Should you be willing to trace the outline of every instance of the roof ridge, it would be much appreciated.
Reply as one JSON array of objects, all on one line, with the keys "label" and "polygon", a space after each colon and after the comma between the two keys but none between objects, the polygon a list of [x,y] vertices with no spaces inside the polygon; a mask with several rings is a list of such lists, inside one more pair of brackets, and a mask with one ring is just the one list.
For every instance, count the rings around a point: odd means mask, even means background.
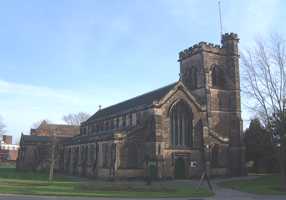
[{"label": "roof ridge", "polygon": [[[157,89],[151,90],[153,91],[147,92],[142,94],[126,100],[112,105],[97,111],[95,114],[90,117],[87,121],[89,121],[95,119],[97,114],[101,113],[105,113],[104,112],[109,110],[110,109],[115,108],[121,105],[128,104],[126,103],[131,103],[133,101],[139,100],[141,98],[145,96],[150,95],[163,90],[176,85],[178,82],[177,80],[176,82],[169,84],[165,86],[161,87]],[[143,105],[145,104],[139,103],[138,104]],[[130,106],[130,108],[134,107],[135,106]],[[151,103],[149,102],[148,102],[149,104]]]},{"label": "roof ridge", "polygon": [[79,127],[79,125],[75,125],[63,124],[62,124],[49,123],[46,125],[50,126],[48,125],[59,126],[66,126],[75,127]]},{"label": "roof ridge", "polygon": [[178,82],[174,82],[174,83],[161,87],[157,89],[151,90],[153,91],[143,93],[143,94],[136,96],[126,100],[112,105],[102,109],[101,110],[107,109],[113,106],[120,105],[118,104],[124,103],[131,100],[141,97],[154,92],[158,91],[171,86],[174,85],[176,85],[174,84]]}]

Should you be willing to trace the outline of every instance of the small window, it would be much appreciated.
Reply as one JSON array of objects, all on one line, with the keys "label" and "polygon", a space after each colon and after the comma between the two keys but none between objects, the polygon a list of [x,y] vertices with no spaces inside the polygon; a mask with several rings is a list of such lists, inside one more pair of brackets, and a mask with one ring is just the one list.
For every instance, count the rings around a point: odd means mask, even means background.
[{"label": "small window", "polygon": [[140,110],[136,115],[136,124],[140,124],[140,123],[142,116]]},{"label": "small window", "polygon": [[129,116],[129,126],[132,126],[132,113],[130,113]]},{"label": "small window", "polygon": [[117,118],[116,121],[116,128],[119,128],[119,118]]},{"label": "small window", "polygon": [[111,129],[114,129],[114,120],[113,119],[109,122],[111,122]]},{"label": "small window", "polygon": [[137,117],[136,113],[133,113],[132,116],[132,126],[136,126],[137,120],[137,119],[136,115]]},{"label": "small window", "polygon": [[100,131],[103,131],[103,122],[100,122]]},{"label": "small window", "polygon": [[124,115],[122,121],[122,126],[125,127],[126,125],[126,115]]},{"label": "small window", "polygon": [[109,130],[109,121],[106,121],[105,124],[105,130]]}]

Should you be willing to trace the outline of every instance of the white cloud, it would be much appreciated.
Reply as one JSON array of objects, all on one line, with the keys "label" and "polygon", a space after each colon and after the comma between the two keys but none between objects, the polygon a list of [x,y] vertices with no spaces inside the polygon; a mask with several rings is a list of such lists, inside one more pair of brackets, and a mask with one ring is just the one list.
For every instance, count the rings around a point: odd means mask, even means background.
[{"label": "white cloud", "polygon": [[61,102],[65,102],[68,101],[74,104],[80,104],[80,100],[79,97],[75,96],[71,91],[63,90],[57,90],[46,87],[42,87],[30,85],[20,84],[11,82],[3,81],[5,80],[0,80],[0,94],[11,95],[18,95],[34,97],[40,97],[45,98],[43,97],[54,99]]},{"label": "white cloud", "polygon": [[44,119],[49,119],[54,122],[61,123],[61,118],[64,114],[81,111],[93,113],[97,105],[98,105],[96,101],[100,98],[95,98],[94,94],[86,94],[76,93],[68,90],[56,89],[46,87],[22,84],[0,80],[0,113],[3,117],[6,124],[8,133],[13,135],[16,140],[18,139],[21,132],[28,133],[31,126],[34,122]]},{"label": "white cloud", "polygon": [[14,141],[18,141],[21,132],[28,134],[32,124],[43,119],[48,119],[55,123],[63,123],[62,116],[69,113],[86,112],[92,114],[97,111],[99,105],[105,107],[129,98],[136,95],[118,89],[116,85],[112,88],[106,88],[84,89],[84,91],[73,91],[61,89],[56,89],[48,87],[31,85],[5,81],[0,79],[0,114],[3,118],[6,125],[8,133],[14,135]]}]

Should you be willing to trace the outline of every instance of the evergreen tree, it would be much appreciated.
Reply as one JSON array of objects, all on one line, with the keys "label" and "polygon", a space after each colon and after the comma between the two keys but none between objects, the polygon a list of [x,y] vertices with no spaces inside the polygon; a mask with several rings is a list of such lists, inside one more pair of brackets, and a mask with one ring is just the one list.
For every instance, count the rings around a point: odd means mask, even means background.
[{"label": "evergreen tree", "polygon": [[265,128],[260,122],[258,118],[251,120],[251,122],[248,129],[247,128],[244,134],[244,141],[246,148],[246,160],[249,161],[253,161],[253,166],[251,169],[252,171],[257,173],[261,172],[261,173],[277,171],[279,166],[276,157],[275,150],[275,146],[273,142],[273,133],[271,129]]}]

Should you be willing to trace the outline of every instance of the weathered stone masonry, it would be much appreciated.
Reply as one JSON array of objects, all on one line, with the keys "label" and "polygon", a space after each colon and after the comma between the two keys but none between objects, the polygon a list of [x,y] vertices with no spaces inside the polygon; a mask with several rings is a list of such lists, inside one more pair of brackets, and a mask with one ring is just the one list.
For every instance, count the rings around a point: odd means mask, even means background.
[{"label": "weathered stone masonry", "polygon": [[206,149],[207,169],[211,175],[227,175],[236,176],[244,174],[244,150],[241,141],[242,126],[240,102],[239,62],[238,45],[239,40],[236,34],[223,34],[221,46],[202,42],[179,53],[180,73],[179,81],[159,89],[98,111],[89,119],[81,124],[80,135],[71,138],[62,142],[63,152],[61,170],[71,174],[93,177],[143,177],[147,175],[148,164],[152,163],[156,169],[156,177],[161,178],[186,178],[197,177],[201,175],[203,167],[201,149],[204,140]]}]

